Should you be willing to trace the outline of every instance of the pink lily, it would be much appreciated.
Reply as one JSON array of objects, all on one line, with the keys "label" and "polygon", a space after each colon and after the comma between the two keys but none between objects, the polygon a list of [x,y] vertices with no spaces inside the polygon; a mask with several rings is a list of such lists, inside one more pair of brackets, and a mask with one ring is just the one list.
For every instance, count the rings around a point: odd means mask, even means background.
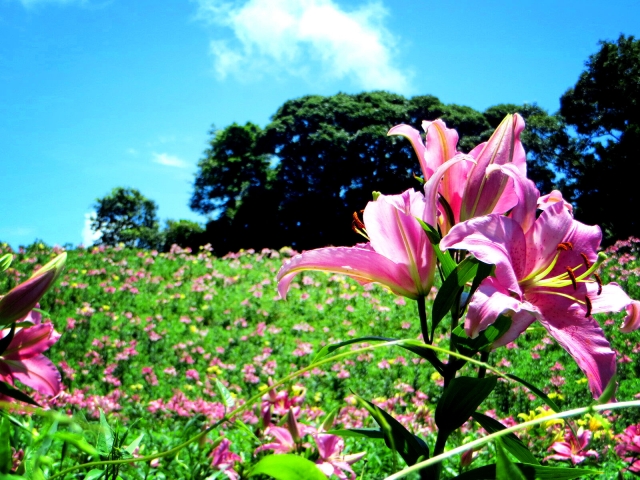
[{"label": "pink lily", "polygon": [[379,195],[377,200],[368,203],[363,214],[364,224],[360,227],[365,229],[370,242],[349,247],[328,247],[305,252],[288,261],[280,270],[277,277],[279,294],[284,298],[295,275],[304,270],[318,270],[345,274],[364,284],[375,282],[386,286],[395,293],[414,299],[428,294],[433,284],[436,264],[434,251],[425,233],[415,217],[419,218],[433,225],[435,218],[435,207],[429,209],[422,194],[410,189],[399,195]]},{"label": "pink lily", "polygon": [[242,458],[238,455],[230,451],[229,447],[231,443],[228,439],[224,438],[216,448],[211,452],[212,462],[211,466],[215,469],[221,471],[231,480],[239,480],[240,478],[239,474],[233,469],[234,463],[242,461]]},{"label": "pink lily", "polygon": [[522,177],[511,167],[502,167],[505,172],[518,178],[516,191],[521,200],[509,217],[494,214],[472,219],[457,225],[441,240],[440,248],[466,249],[482,262],[495,265],[495,276],[484,280],[470,303],[465,325],[467,335],[475,337],[490,325],[502,314],[510,315],[512,322],[510,330],[494,343],[493,348],[509,343],[522,333],[536,318],[572,357],[586,374],[594,397],[598,397],[616,371],[615,355],[598,324],[591,315],[595,313],[617,311],[636,305],[616,283],[603,285],[596,271],[605,257],[596,253],[601,240],[601,229],[596,226],[588,226],[574,220],[563,202],[554,202],[535,219],[535,207],[538,194],[530,181]]},{"label": "pink lily", "polygon": [[585,430],[581,427],[577,433],[577,438],[572,432],[568,432],[565,437],[565,441],[559,441],[552,444],[548,451],[555,451],[555,454],[545,457],[544,461],[551,460],[566,461],[570,460],[575,465],[582,462],[588,457],[598,457],[598,453],[594,450],[585,450],[589,443],[591,436],[591,431]]},{"label": "pink lily", "polygon": [[[61,390],[61,376],[55,366],[42,353],[55,343],[60,337],[51,323],[39,323],[32,326],[18,329],[7,348],[0,356],[0,380],[11,385],[17,380],[43,394],[50,395],[57,395]],[[2,337],[9,335],[9,329],[4,329]],[[38,315],[35,320],[40,320]]]},{"label": "pink lily", "polygon": [[336,475],[340,480],[355,480],[356,474],[350,466],[365,456],[367,452],[362,452],[349,455],[341,455],[344,445],[344,441],[338,436],[327,434],[320,434],[313,437],[318,448],[319,458],[316,463],[321,471],[330,478],[332,475]]},{"label": "pink lily", "polygon": [[0,299],[0,327],[10,324],[28,314],[61,273],[67,256],[66,252],[56,257],[34,273],[29,279],[15,287]]},{"label": "pink lily", "polygon": [[[506,117],[488,141],[477,146],[468,154],[476,163],[461,162],[451,166],[443,176],[438,192],[441,196],[440,203],[447,202],[453,218],[449,218],[446,208],[441,208],[440,225],[443,234],[447,233],[454,224],[475,217],[490,213],[504,213],[513,207],[517,201],[513,189],[513,182],[497,170],[487,171],[488,167],[509,164],[515,165],[522,174],[526,175],[526,156],[519,137],[524,127],[524,120],[517,114]],[[437,120],[432,122],[423,122],[422,126],[426,133],[426,140],[424,144],[418,131],[407,125],[399,125],[392,128],[387,135],[400,135],[409,139],[418,157],[425,180],[429,180],[442,165],[461,155],[457,150],[458,135],[455,130],[447,128],[443,121]]]},{"label": "pink lily", "polygon": [[616,454],[625,461],[629,463],[628,470],[636,473],[640,473],[640,425],[632,425],[627,427],[624,432],[616,436],[616,440],[617,444],[615,448]]}]

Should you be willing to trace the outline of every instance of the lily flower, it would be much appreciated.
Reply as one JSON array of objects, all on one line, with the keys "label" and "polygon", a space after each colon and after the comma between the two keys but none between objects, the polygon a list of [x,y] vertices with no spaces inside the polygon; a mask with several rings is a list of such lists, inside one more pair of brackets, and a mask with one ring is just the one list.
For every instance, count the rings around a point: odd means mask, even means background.
[{"label": "lily flower", "polygon": [[585,450],[587,447],[591,438],[591,432],[580,427],[576,437],[570,430],[565,437],[565,441],[559,441],[552,444],[548,450],[557,452],[555,454],[545,457],[544,461],[551,459],[561,461],[571,461],[573,465],[583,462],[588,457],[598,457],[598,453],[594,450]]},{"label": "lily flower", "polygon": [[[61,392],[61,376],[53,363],[42,354],[61,337],[55,330],[51,323],[39,323],[28,327],[18,329],[4,352],[0,353],[0,380],[13,386],[15,379],[41,393],[54,396]],[[10,333],[10,329],[4,329],[0,338],[5,339]]]},{"label": "lily flower", "polygon": [[424,231],[415,217],[422,219],[431,225],[435,218],[435,208],[427,208],[423,194],[411,190],[398,195],[379,195],[376,200],[368,203],[363,214],[364,224],[357,219],[358,229],[368,236],[369,242],[351,247],[328,247],[304,252],[285,263],[277,275],[279,293],[284,299],[294,275],[305,270],[317,270],[345,274],[362,284],[374,282],[387,286],[394,293],[414,299],[428,294],[434,282],[436,261],[435,253]]},{"label": "lily flower", "polygon": [[242,458],[229,449],[231,443],[228,439],[224,438],[216,448],[211,453],[212,460],[211,467],[222,472],[231,480],[239,480],[240,476],[233,468],[236,462],[241,462]]},{"label": "lily flower", "polygon": [[536,319],[575,360],[586,375],[594,398],[600,396],[616,370],[615,354],[596,320],[591,315],[595,313],[619,311],[626,308],[631,311],[624,326],[637,325],[637,306],[615,282],[604,286],[596,271],[606,257],[597,253],[602,235],[599,226],[588,226],[574,220],[561,200],[547,206],[536,220],[535,216],[538,193],[531,181],[521,176],[512,168],[502,167],[504,171],[518,179],[516,192],[522,199],[509,217],[494,214],[472,219],[457,225],[441,240],[440,248],[465,249],[482,262],[495,265],[495,275],[484,280],[472,298],[465,322],[465,332],[471,337],[475,337],[502,315],[510,315],[512,322],[510,329],[494,343],[493,348],[507,344],[518,336]]},{"label": "lily flower", "polygon": [[0,327],[8,325],[28,314],[31,311],[61,273],[67,256],[66,252],[56,257],[34,273],[29,279],[15,287],[0,299]]},{"label": "lily flower", "polygon": [[363,452],[347,455],[340,455],[344,447],[344,442],[340,437],[329,434],[319,434],[313,437],[318,448],[319,457],[316,463],[321,471],[330,478],[335,475],[341,480],[356,480],[356,474],[350,466],[365,456],[367,452]]},{"label": "lily flower", "polygon": [[[519,114],[507,116],[495,131],[489,140],[475,147],[468,155],[474,162],[460,162],[450,167],[443,177],[438,189],[441,214],[439,221],[442,232],[446,234],[455,223],[491,213],[504,213],[513,207],[517,202],[512,181],[498,169],[488,170],[489,166],[515,165],[522,174],[526,176],[526,156],[519,137],[524,127],[524,121]],[[424,121],[421,125],[426,133],[425,144],[416,129],[407,125],[399,125],[392,128],[387,135],[400,135],[409,139],[418,157],[425,181],[429,180],[441,166],[462,155],[457,149],[458,133],[453,129],[449,129],[441,119],[430,122]]]}]

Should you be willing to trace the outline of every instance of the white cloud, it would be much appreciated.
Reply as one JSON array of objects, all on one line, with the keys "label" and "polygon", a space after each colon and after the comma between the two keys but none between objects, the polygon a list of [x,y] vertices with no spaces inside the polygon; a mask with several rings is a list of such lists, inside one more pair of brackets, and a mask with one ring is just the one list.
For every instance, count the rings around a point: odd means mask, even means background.
[{"label": "white cloud", "polygon": [[91,245],[103,235],[100,231],[94,232],[91,228],[91,224],[95,217],[95,212],[84,213],[84,226],[82,230],[82,243],[85,247]]},{"label": "white cloud", "polygon": [[241,3],[222,0],[195,0],[199,3],[198,18],[210,24],[222,25],[231,29],[234,36],[233,40],[213,40],[210,46],[215,62],[216,74],[222,79],[232,75],[244,80],[254,79],[264,74],[278,75],[284,72],[310,80],[316,77],[317,61],[320,65],[322,78],[335,79],[350,79],[363,89],[386,89],[405,93],[409,88],[409,74],[394,65],[393,54],[396,49],[396,40],[384,26],[382,20],[388,13],[379,1],[372,1],[355,10],[347,12],[332,0],[249,0]]},{"label": "white cloud", "polygon": [[153,162],[163,165],[168,166],[180,168],[184,168],[188,167],[188,164],[177,156],[170,155],[166,153],[153,153]]}]

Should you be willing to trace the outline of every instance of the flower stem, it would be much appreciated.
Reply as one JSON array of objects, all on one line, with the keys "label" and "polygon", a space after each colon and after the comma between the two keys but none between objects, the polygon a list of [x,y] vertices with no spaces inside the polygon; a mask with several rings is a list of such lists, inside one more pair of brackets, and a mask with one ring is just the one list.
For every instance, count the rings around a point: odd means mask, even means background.
[{"label": "flower stem", "polygon": [[423,340],[424,343],[431,344],[432,340],[429,336],[426,311],[425,297],[421,295],[417,299],[418,309]]}]

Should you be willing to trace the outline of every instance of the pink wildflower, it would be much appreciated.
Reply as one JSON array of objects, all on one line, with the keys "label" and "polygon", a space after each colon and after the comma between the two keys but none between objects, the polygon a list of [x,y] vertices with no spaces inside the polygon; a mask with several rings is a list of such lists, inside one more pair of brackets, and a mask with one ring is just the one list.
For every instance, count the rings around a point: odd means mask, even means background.
[{"label": "pink wildflower", "polygon": [[588,457],[594,457],[598,458],[598,454],[593,450],[585,450],[589,443],[591,436],[591,431],[585,430],[581,427],[577,433],[577,439],[570,430],[565,436],[565,441],[558,441],[551,445],[548,451],[555,451],[555,454],[545,457],[545,461],[551,459],[561,461],[566,461],[570,460],[575,465],[582,462]]}]

